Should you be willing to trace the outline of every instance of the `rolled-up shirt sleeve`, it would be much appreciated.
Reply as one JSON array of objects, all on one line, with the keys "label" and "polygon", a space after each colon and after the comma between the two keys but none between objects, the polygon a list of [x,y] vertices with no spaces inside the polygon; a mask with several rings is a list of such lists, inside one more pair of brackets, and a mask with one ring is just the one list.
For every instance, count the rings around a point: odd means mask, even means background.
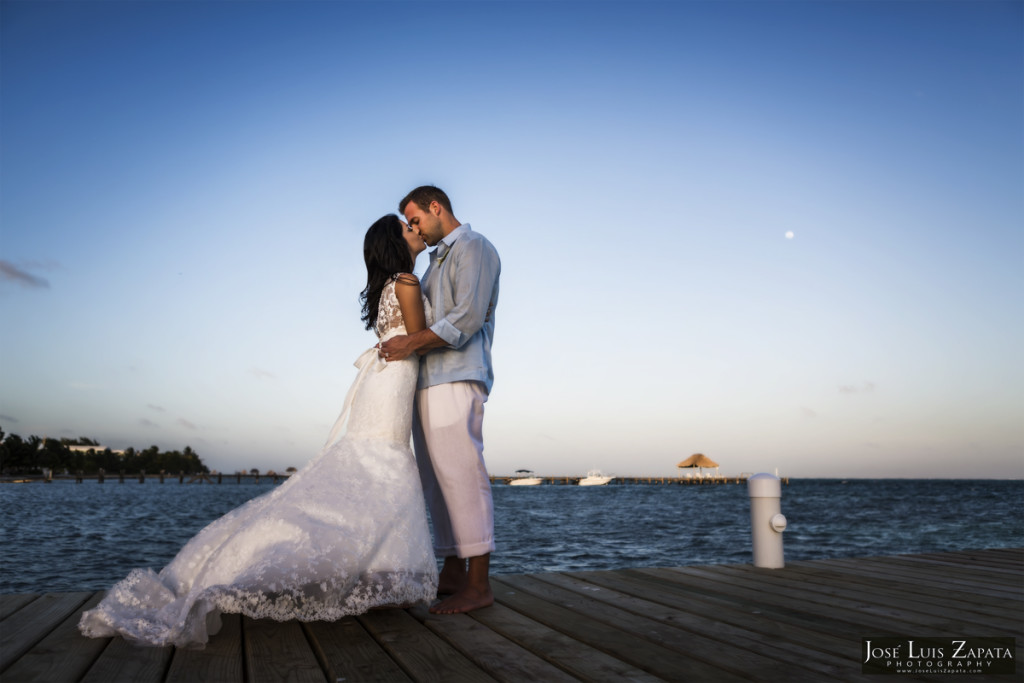
[{"label": "rolled-up shirt sleeve", "polygon": [[481,239],[459,239],[452,247],[440,276],[447,293],[451,297],[446,315],[429,328],[453,348],[458,349],[467,343],[485,324],[500,269],[500,260],[496,251],[488,241]]}]

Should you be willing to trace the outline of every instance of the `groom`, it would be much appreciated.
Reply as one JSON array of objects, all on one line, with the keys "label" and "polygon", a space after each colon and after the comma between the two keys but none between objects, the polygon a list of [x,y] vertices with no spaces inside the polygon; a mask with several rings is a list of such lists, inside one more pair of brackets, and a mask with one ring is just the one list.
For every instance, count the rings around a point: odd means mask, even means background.
[{"label": "groom", "polygon": [[413,438],[418,466],[434,529],[436,553],[445,559],[439,579],[439,593],[449,595],[429,610],[434,613],[448,614],[466,612],[493,604],[494,597],[489,582],[489,556],[493,549],[493,508],[489,478],[483,458],[482,423],[485,403],[493,382],[491,352],[499,288],[500,258],[489,240],[455,218],[448,196],[436,186],[420,186],[408,194],[398,205],[408,223],[430,246],[436,246],[421,285],[431,305],[435,322],[431,327],[411,335],[394,337],[381,345],[379,353],[389,361],[400,360],[418,352],[422,357],[414,411]]}]

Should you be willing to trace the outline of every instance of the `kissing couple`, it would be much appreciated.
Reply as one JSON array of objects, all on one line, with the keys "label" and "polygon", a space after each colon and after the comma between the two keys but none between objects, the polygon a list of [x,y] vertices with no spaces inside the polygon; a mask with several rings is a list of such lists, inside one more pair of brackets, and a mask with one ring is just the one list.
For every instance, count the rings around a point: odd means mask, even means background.
[{"label": "kissing couple", "polygon": [[[82,616],[78,629],[88,637],[120,636],[141,645],[201,648],[221,627],[220,613],[237,613],[256,619],[332,621],[375,608],[426,603],[435,614],[461,613],[489,606],[494,600],[489,581],[489,557],[494,548],[492,490],[483,457],[482,427],[485,404],[494,381],[491,357],[501,260],[488,239],[456,219],[448,196],[436,186],[420,186],[398,204],[404,221],[394,214],[381,217],[366,232],[363,248],[368,280],[360,295],[363,322],[380,340],[355,361],[359,370],[321,453],[279,487],[240,506],[202,529],[161,572],[137,568],[110,589],[101,602]],[[428,246],[434,247],[422,283],[413,274],[416,259]],[[434,533],[433,549],[426,514],[428,506]],[[444,559],[439,575],[435,556]]]}]

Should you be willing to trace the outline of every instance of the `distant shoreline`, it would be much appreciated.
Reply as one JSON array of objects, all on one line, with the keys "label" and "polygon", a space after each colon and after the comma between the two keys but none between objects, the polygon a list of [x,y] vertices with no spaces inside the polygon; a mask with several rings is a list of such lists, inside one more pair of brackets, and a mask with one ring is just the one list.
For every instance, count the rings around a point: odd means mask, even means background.
[{"label": "distant shoreline", "polygon": [[39,475],[0,475],[0,483],[51,483],[57,481],[80,483],[87,481],[95,481],[99,483],[151,482],[159,484],[166,483],[210,483],[217,484],[234,480],[239,484],[244,480],[253,480],[256,484],[263,480],[271,480],[276,483],[281,480],[287,480],[293,473],[277,473],[273,472],[257,474],[248,473],[215,473],[211,474],[201,473],[197,474],[181,473],[136,473],[71,474]]},{"label": "distant shoreline", "polygon": [[[245,482],[259,483],[267,479],[277,483],[287,480],[292,473],[262,473],[257,476],[249,473],[185,474],[164,474],[161,482],[161,475],[146,473],[142,481],[148,483],[180,483],[184,484],[201,483],[240,483]],[[712,477],[625,476],[617,477],[605,486],[666,485],[702,485],[733,483],[746,483],[747,477]],[[988,482],[993,481],[1024,482],[1024,478],[968,477],[779,477],[783,484],[804,481],[840,482],[851,481],[939,481]],[[65,474],[53,475],[52,481],[78,482],[103,480],[103,483],[140,483],[140,472],[119,474],[85,474],[81,475]],[[0,475],[0,484],[29,483],[47,483],[47,475]],[[582,477],[576,476],[544,476],[542,486],[574,485]],[[514,477],[509,475],[491,475],[492,485],[506,486]]]}]

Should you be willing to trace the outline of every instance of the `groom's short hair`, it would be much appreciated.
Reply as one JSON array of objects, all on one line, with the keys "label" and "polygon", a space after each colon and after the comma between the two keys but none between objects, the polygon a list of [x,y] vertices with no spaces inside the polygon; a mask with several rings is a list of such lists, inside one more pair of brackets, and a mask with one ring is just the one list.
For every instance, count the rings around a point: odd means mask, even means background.
[{"label": "groom's short hair", "polygon": [[450,201],[445,192],[436,186],[429,185],[425,185],[416,188],[407,194],[401,201],[399,205],[399,211],[404,214],[407,206],[411,202],[417,204],[422,210],[426,211],[432,202],[437,201],[449,214],[453,214],[453,212]]}]

